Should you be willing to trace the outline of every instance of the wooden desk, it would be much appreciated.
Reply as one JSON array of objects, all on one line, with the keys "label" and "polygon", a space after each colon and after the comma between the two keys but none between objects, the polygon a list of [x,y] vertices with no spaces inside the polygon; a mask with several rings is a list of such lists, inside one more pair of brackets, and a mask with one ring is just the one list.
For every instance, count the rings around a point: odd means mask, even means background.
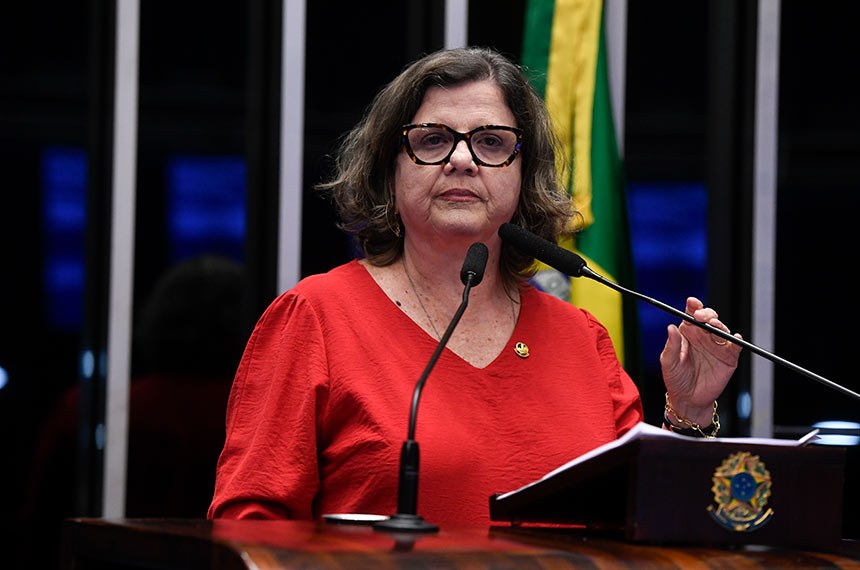
[{"label": "wooden desk", "polygon": [[860,568],[860,544],[846,540],[835,552],[808,552],[767,548],[721,548],[652,546],[590,536],[581,530],[569,529],[493,527],[489,528],[443,528],[438,534],[397,536],[375,531],[370,527],[294,521],[221,521],[148,519],[136,520],[73,519],[66,522],[63,540],[63,570],[152,569],[210,569],[215,570],[309,568],[573,568],[626,568],[630,567],[667,568]]}]

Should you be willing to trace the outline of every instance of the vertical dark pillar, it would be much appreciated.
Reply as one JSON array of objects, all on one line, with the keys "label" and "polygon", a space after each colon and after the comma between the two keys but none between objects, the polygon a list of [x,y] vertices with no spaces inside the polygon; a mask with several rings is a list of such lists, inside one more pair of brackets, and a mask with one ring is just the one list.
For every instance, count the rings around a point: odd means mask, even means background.
[{"label": "vertical dark pillar", "polygon": [[[712,0],[709,4],[708,111],[708,127],[707,182],[709,193],[708,250],[708,302],[719,310],[721,319],[735,331],[740,331],[748,338],[751,330],[752,225],[754,158],[754,121],[756,57],[756,17],[757,3],[740,0]],[[750,389],[750,354],[745,354],[732,382],[720,400],[721,412],[726,434],[744,435],[749,433],[749,420],[740,421],[736,413],[737,395]]]},{"label": "vertical dark pillar", "polygon": [[280,160],[282,5],[281,0],[253,0],[248,3],[250,25],[247,73],[246,147],[247,151],[247,217],[245,266],[249,285],[246,300],[249,321],[254,321],[276,294],[277,275],[278,221]]},{"label": "vertical dark pillar", "polygon": [[116,5],[114,0],[90,0],[89,5],[90,20],[89,69],[89,115],[87,157],[87,203],[86,210],[84,312],[79,372],[80,392],[77,449],[76,488],[76,513],[81,516],[100,516],[102,508],[106,374],[106,362],[110,265],[111,197],[113,166],[114,86],[115,81]]},{"label": "vertical dark pillar", "polygon": [[410,62],[426,54],[444,47],[444,21],[445,17],[444,8],[444,0],[410,0],[406,5],[406,47],[405,60]]}]

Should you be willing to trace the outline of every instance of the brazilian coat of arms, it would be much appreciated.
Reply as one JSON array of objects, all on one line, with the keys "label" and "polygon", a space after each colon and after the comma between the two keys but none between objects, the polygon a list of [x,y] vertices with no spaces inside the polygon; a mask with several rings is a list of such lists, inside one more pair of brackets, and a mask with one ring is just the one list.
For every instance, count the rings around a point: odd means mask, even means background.
[{"label": "brazilian coat of arms", "polygon": [[714,472],[712,490],[716,504],[708,506],[707,510],[715,521],[726,529],[736,532],[751,532],[758,529],[769,521],[774,511],[766,505],[771,493],[771,477],[765,465],[757,456],[747,452],[738,452],[729,456]]}]

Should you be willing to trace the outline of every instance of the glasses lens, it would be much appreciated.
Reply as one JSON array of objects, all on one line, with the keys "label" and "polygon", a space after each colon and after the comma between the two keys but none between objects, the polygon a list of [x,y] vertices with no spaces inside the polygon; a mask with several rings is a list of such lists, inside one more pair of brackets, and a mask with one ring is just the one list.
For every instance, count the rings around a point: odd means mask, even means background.
[{"label": "glasses lens", "polygon": [[500,129],[494,129],[490,128],[477,131],[472,134],[471,141],[471,147],[475,155],[483,162],[492,166],[500,165],[507,161],[516,151],[517,143],[517,135],[511,131]]},{"label": "glasses lens", "polygon": [[415,127],[408,131],[408,141],[414,155],[419,160],[425,162],[435,162],[443,160],[450,152],[454,143],[454,136],[448,131],[439,127]]}]

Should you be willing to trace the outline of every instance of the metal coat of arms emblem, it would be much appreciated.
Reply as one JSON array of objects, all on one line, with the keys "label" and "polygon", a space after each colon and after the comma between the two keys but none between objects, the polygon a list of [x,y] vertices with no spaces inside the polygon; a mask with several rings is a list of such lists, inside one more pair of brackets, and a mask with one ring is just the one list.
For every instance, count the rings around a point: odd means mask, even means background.
[{"label": "metal coat of arms emblem", "polygon": [[736,532],[753,532],[768,522],[773,514],[773,510],[766,505],[771,493],[771,477],[765,465],[758,457],[748,452],[738,452],[729,456],[714,472],[712,490],[716,504],[706,508],[715,521],[726,529]]}]

